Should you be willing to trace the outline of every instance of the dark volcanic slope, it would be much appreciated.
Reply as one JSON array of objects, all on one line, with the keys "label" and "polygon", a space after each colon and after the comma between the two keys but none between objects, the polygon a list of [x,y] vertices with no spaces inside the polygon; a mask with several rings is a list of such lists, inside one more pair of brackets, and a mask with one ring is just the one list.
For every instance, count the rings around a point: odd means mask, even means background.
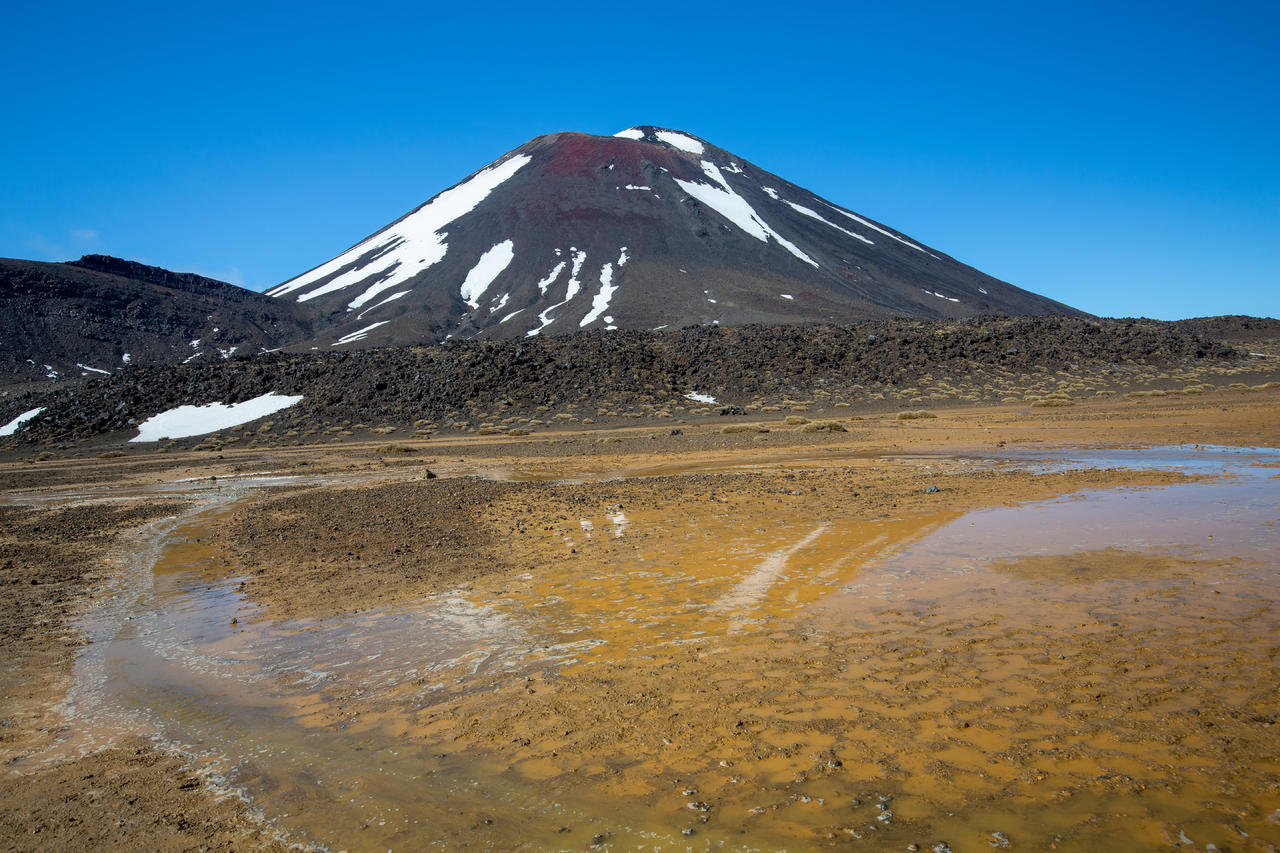
[{"label": "dark volcanic slope", "polygon": [[128,365],[165,364],[188,360],[219,359],[234,353],[258,352],[307,337],[312,331],[303,309],[224,282],[103,256],[91,255],[69,264],[0,259],[0,384],[12,385],[111,372]]},{"label": "dark volcanic slope", "polygon": [[844,322],[877,317],[951,318],[991,313],[1015,315],[1078,314],[1074,309],[992,278],[890,228],[846,210],[689,134],[645,126],[607,137],[565,132],[535,138],[328,262],[270,291],[271,296],[316,307],[332,326],[317,342],[345,346],[428,343],[451,338],[505,338],[603,328],[652,329],[701,324]]},{"label": "dark volcanic slope", "polygon": [[36,407],[45,408],[9,441],[68,440],[124,430],[153,415],[182,405],[241,402],[269,392],[304,396],[300,404],[271,419],[304,430],[349,423],[409,425],[420,419],[473,420],[520,412],[546,418],[562,407],[641,409],[688,403],[687,393],[711,394],[723,404],[796,395],[843,393],[854,400],[916,382],[922,376],[1014,375],[1035,369],[1089,368],[1104,372],[1122,364],[1229,364],[1240,354],[1197,333],[1155,321],[1042,318],[975,318],[959,321],[866,321],[852,326],[690,328],[670,333],[590,330],[576,335],[500,341],[452,341],[441,345],[351,352],[271,353],[251,358],[132,370],[127,374],[86,380],[76,387],[0,400],[0,424]]}]

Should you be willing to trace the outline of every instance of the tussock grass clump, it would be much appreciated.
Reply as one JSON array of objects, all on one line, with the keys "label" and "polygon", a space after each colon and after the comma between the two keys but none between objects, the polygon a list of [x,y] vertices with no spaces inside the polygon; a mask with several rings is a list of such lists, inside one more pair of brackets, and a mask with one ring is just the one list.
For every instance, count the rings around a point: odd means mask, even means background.
[{"label": "tussock grass clump", "polygon": [[792,415],[785,418],[784,424],[796,426],[810,423],[809,419],[805,417],[796,415]]},{"label": "tussock grass clump", "polygon": [[899,420],[904,420],[925,419],[936,418],[936,414],[927,410],[910,410],[897,413],[896,418]]},{"label": "tussock grass clump", "polygon": [[768,433],[770,429],[762,424],[732,424],[724,426],[721,430],[721,434],[752,433]]},{"label": "tussock grass clump", "polygon": [[812,422],[804,424],[801,428],[801,431],[807,433],[814,433],[823,431],[834,432],[847,432],[846,427],[835,421],[824,421],[820,422]]},{"label": "tussock grass clump", "polygon": [[532,430],[520,428],[507,430],[506,435],[514,437],[526,436],[532,434]]},{"label": "tussock grass clump", "polygon": [[376,447],[374,453],[383,454],[388,454],[411,453],[416,452],[415,448],[406,445],[394,444],[387,444]]},{"label": "tussock grass clump", "polygon": [[97,455],[99,459],[108,459],[124,457],[126,455],[123,451],[115,450],[110,450]]},{"label": "tussock grass clump", "polygon": [[1073,400],[1054,397],[1047,397],[1032,402],[1031,407],[1069,407],[1075,404]]}]

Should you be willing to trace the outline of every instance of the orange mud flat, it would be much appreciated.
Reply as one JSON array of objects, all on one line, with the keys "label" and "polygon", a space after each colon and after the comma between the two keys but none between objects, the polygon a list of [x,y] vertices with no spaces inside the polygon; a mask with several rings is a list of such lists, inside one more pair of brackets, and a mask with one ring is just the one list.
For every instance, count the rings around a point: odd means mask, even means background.
[{"label": "orange mud flat", "polygon": [[[394,465],[363,446],[177,456],[167,470],[126,460],[63,462],[44,491],[21,470],[7,511],[5,580],[25,594],[6,614],[5,759],[0,815],[10,849],[262,849],[286,843],[341,849],[709,850],[1274,849],[1280,842],[1280,584],[1275,567],[1280,469],[1267,453],[1196,457],[1195,444],[1280,447],[1280,394],[1264,392],[1199,398],[1112,400],[1030,414],[1010,407],[955,410],[930,419],[857,418],[843,432],[808,434],[771,421],[766,432],[725,434],[686,424],[678,436],[650,427],[516,439],[431,440]],[[1199,464],[1155,470],[1107,463],[1109,446],[1178,445]],[[77,506],[157,506],[154,511],[85,520]],[[1086,447],[1101,454],[1092,467],[1042,466]],[[30,585],[31,572],[75,564],[89,568]],[[135,766],[147,768],[144,785],[105,784]],[[274,487],[248,477],[299,473]],[[102,616],[128,592],[117,623]]]}]

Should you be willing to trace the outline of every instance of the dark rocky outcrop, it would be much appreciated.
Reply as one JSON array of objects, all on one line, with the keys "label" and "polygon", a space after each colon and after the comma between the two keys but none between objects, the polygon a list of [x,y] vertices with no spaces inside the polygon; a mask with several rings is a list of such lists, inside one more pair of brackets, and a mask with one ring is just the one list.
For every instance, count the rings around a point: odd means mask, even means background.
[{"label": "dark rocky outcrop", "polygon": [[963,377],[977,371],[1020,372],[1143,364],[1228,363],[1243,357],[1234,349],[1178,324],[1143,320],[1097,320],[1073,317],[983,318],[956,321],[869,321],[845,326],[693,327],[669,333],[590,331],[568,336],[495,341],[456,341],[434,346],[319,353],[277,353],[164,367],[142,367],[37,394],[14,395],[0,401],[0,423],[39,405],[47,410],[17,434],[21,442],[76,439],[127,429],[147,417],[183,404],[236,403],[269,392],[304,395],[304,401],[283,415],[283,419],[312,426],[343,421],[404,424],[481,412],[535,412],[540,407],[624,407],[688,403],[682,395],[697,390],[730,407],[758,397],[773,398],[863,387],[892,388],[916,382],[923,375]]}]

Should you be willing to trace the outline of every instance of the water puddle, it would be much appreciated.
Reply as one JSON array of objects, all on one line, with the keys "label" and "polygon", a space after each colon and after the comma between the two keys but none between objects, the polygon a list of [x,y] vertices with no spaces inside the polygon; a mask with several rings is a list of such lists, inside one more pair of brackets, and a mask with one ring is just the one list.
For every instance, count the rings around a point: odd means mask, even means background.
[{"label": "water puddle", "polygon": [[945,843],[956,852],[1013,845],[1039,849],[1130,850],[1182,844],[1200,849],[1259,849],[1280,842],[1279,577],[1280,487],[1275,450],[1020,451],[964,464],[1174,468],[1217,476],[1194,484],[1082,492],[1054,500],[908,519],[817,518],[802,506],[762,518],[708,502],[705,509],[633,508],[570,521],[592,546],[540,572],[487,578],[417,603],[321,621],[258,619],[236,573],[205,540],[226,503],[212,502],[155,533],[115,606],[95,614],[67,708],[78,749],[123,731],[148,731],[187,750],[294,836],[335,851],[443,849],[804,850],[862,841],[884,850]]}]

